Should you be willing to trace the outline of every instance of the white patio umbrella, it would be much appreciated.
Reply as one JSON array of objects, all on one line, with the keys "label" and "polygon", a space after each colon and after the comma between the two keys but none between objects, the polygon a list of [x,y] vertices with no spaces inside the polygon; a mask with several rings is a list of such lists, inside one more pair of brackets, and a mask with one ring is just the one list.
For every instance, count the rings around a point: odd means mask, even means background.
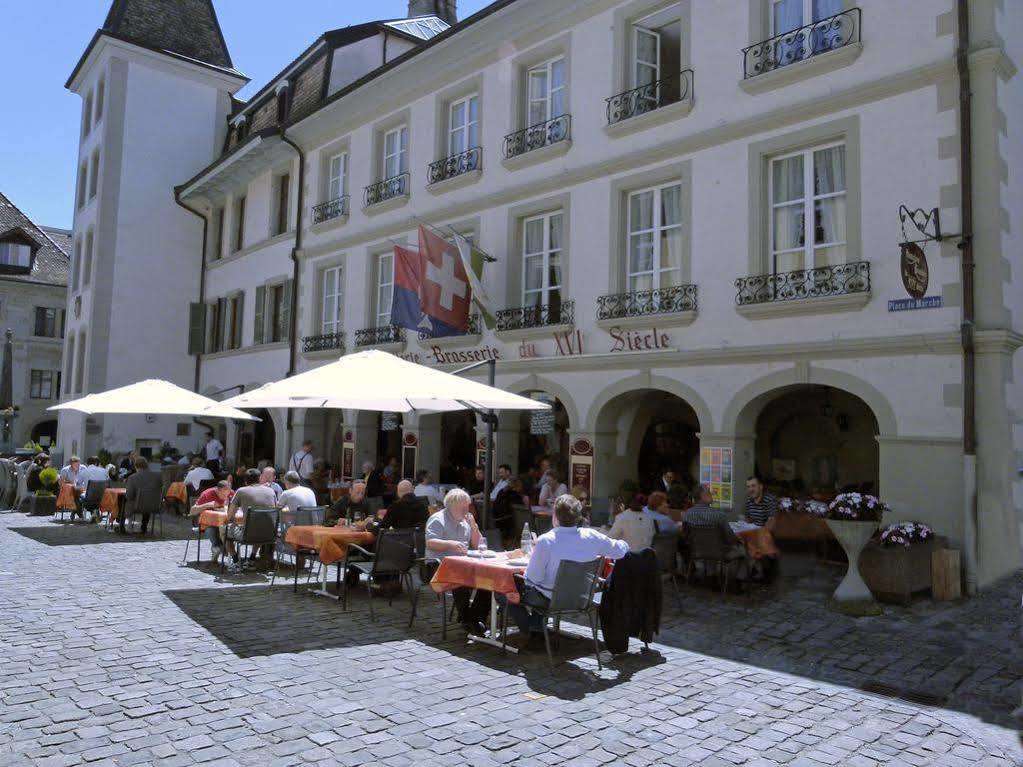
[{"label": "white patio umbrella", "polygon": [[185,415],[215,417],[243,420],[260,420],[251,415],[163,380],[149,379],[125,386],[94,394],[47,408],[47,410],[72,410],[88,414],[148,414]]},{"label": "white patio umbrella", "polygon": [[222,405],[241,408],[326,408],[397,412],[423,411],[438,412],[461,410],[545,410],[551,407],[547,404],[456,375],[416,364],[379,350],[371,350],[347,355],[334,362],[298,375],[268,384],[225,400]]}]

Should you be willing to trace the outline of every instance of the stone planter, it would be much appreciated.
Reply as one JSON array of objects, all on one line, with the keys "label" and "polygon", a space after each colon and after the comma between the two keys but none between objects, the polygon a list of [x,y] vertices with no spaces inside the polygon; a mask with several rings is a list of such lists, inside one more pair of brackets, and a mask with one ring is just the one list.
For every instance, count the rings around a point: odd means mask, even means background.
[{"label": "stone planter", "polygon": [[848,562],[847,573],[829,601],[829,608],[848,615],[861,616],[881,614],[881,610],[860,574],[859,561],[861,553],[878,527],[878,521],[855,521],[826,519],[826,523],[833,533],[846,554]]},{"label": "stone planter", "polygon": [[29,503],[27,511],[32,516],[53,516],[56,511],[56,496],[52,495],[47,496],[37,495],[32,495],[27,499]]},{"label": "stone planter", "polygon": [[883,547],[875,541],[864,549],[860,562],[860,569],[866,584],[879,601],[908,605],[913,594],[930,590],[932,585],[932,571],[931,564],[932,552],[947,547],[947,540],[943,538],[933,538],[927,541],[914,543],[908,547],[902,546]]}]

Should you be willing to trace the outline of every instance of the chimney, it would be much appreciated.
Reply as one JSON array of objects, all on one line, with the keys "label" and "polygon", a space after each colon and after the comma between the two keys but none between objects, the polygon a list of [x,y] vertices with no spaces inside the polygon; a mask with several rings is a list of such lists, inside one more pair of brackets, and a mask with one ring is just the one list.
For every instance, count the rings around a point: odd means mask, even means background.
[{"label": "chimney", "polygon": [[457,24],[457,15],[456,0],[409,0],[408,9],[408,16],[411,17],[427,15],[434,15],[439,17],[450,25]]}]

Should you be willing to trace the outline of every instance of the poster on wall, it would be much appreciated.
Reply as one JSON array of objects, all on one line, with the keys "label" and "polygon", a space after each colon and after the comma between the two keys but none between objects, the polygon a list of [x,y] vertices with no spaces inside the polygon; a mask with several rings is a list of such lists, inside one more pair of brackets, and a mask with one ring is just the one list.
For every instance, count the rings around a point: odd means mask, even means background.
[{"label": "poster on wall", "polygon": [[593,482],[593,445],[588,439],[580,438],[573,441],[571,446],[570,467],[570,490],[580,486],[588,496],[592,496]]},{"label": "poster on wall", "polygon": [[733,448],[713,447],[705,447],[701,449],[700,483],[710,486],[713,499],[712,505],[716,507],[732,507]]},{"label": "poster on wall", "polygon": [[555,415],[554,411],[555,397],[544,392],[534,392],[530,394],[530,398],[551,405],[550,409],[546,410],[530,411],[530,434],[533,436],[545,436],[553,433],[555,429]]}]

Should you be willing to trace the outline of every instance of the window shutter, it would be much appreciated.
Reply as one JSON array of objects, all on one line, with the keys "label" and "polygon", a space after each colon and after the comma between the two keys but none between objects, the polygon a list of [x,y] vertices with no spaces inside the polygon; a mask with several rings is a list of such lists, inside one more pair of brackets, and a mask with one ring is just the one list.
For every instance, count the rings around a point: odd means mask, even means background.
[{"label": "window shutter", "polygon": [[44,308],[40,307],[35,307],[35,322],[34,335],[39,336],[45,336],[45,327],[46,313]]},{"label": "window shutter", "polygon": [[264,319],[265,310],[266,286],[257,286],[255,293],[254,335],[253,339],[255,345],[260,345],[264,343],[265,334]]},{"label": "window shutter", "polygon": [[280,332],[280,336],[283,341],[291,338],[292,303],[293,285],[293,280],[290,279],[284,283],[282,291],[282,305],[280,311],[280,319],[281,325]]},{"label": "window shutter", "polygon": [[231,346],[236,349],[242,347],[242,331],[244,312],[244,305],[245,293],[239,293],[235,299],[235,305],[232,320],[232,333]]},{"label": "window shutter", "polygon": [[198,355],[203,353],[204,342],[205,308],[204,304],[200,303],[189,303],[189,320],[188,355]]},{"label": "window shutter", "polygon": [[217,306],[216,315],[217,321],[217,325],[215,329],[215,343],[216,351],[221,351],[225,349],[225,333],[227,322],[227,311],[226,313],[227,302],[227,298],[218,298],[216,302]]}]

